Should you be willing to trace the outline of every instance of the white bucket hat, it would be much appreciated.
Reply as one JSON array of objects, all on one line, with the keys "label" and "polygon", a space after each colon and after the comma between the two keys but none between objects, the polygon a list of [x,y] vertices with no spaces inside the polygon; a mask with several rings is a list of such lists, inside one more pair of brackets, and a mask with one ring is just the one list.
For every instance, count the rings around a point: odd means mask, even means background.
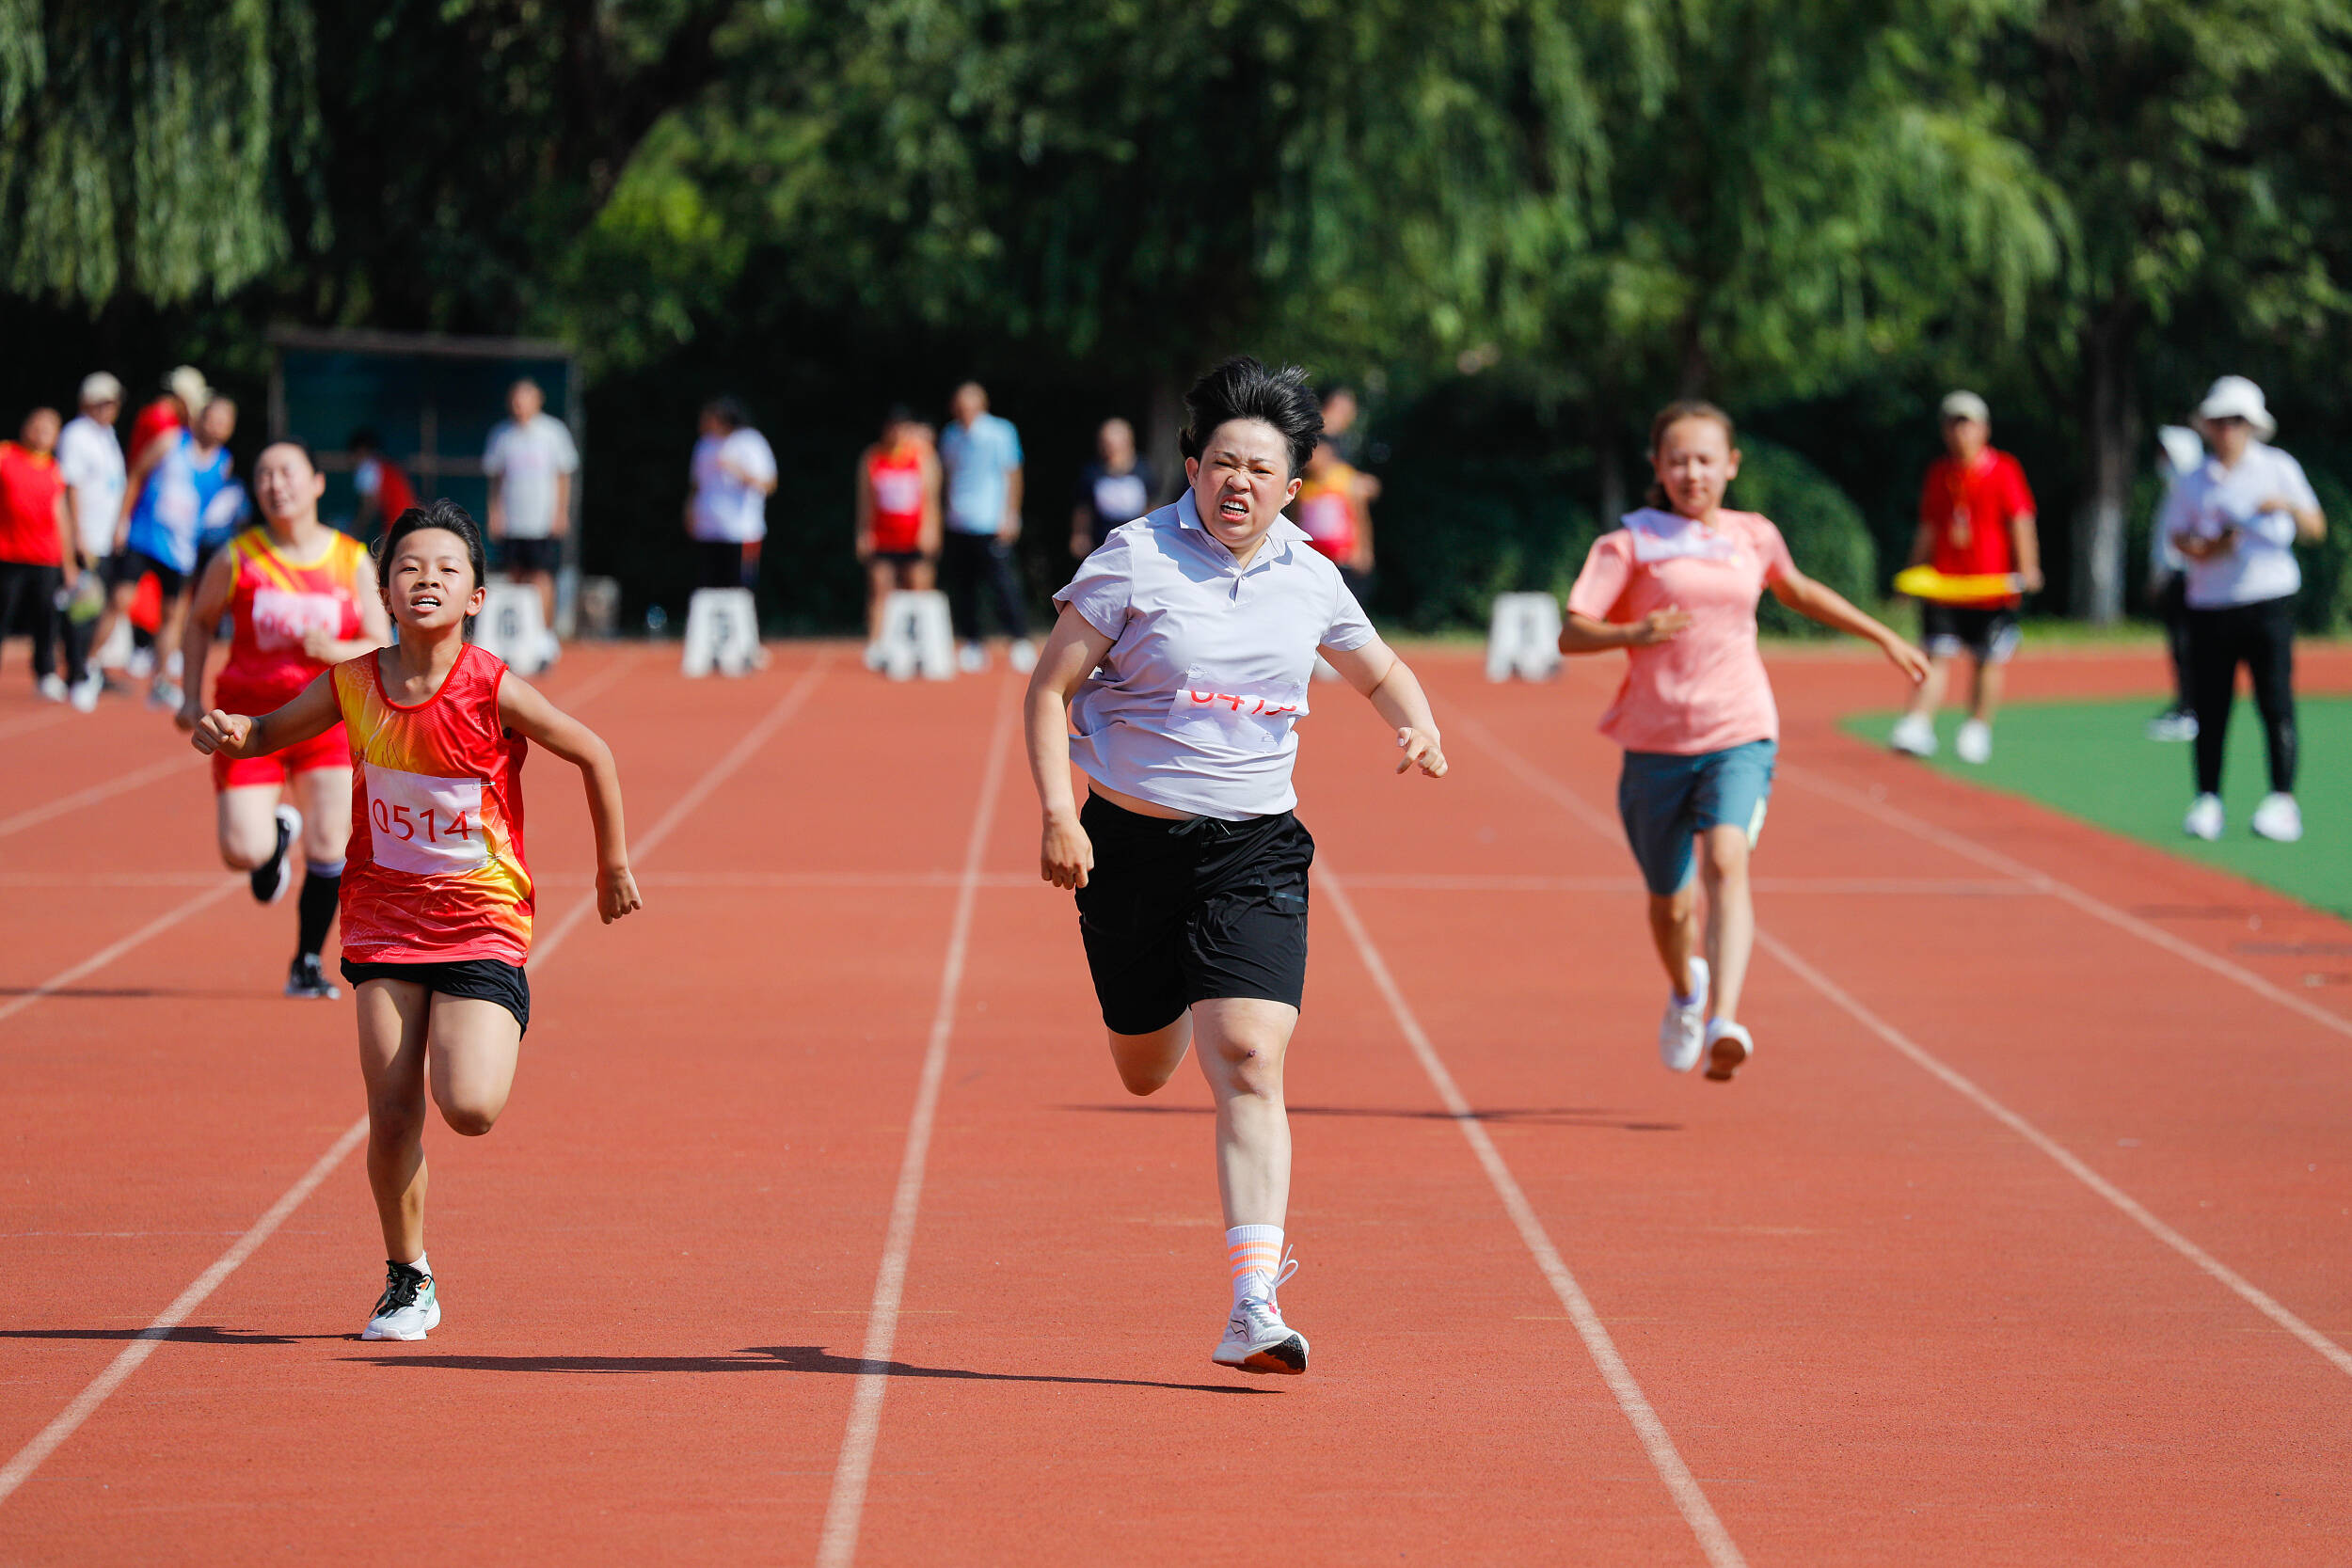
[{"label": "white bucket hat", "polygon": [[1940,406],[1940,419],[1946,421],[1963,420],[1990,425],[1989,408],[1984,399],[1972,390],[1953,390],[1942,400]]},{"label": "white bucket hat", "polygon": [[2267,410],[2264,393],[2256,384],[2242,376],[2225,375],[2214,382],[2197,410],[2197,419],[2201,421],[2213,421],[2230,418],[2241,419],[2266,439],[2276,434],[2275,420]]}]

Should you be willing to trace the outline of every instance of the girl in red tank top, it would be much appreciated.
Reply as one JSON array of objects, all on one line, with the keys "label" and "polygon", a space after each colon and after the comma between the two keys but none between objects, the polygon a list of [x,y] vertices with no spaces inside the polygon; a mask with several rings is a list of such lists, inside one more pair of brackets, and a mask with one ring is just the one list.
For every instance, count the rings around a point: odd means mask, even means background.
[{"label": "girl in red tank top", "polygon": [[485,651],[465,641],[466,624],[483,606],[484,545],[474,519],[445,499],[398,517],[385,535],[383,600],[399,628],[399,643],[340,662],[284,705],[257,720],[214,709],[195,725],[198,749],[237,760],[292,748],[343,724],[359,775],[352,800],[350,865],[342,882],[343,974],[357,989],[361,1056],[370,1110],[368,1171],[388,1251],[388,1281],[362,1338],[421,1339],[440,1321],[440,1304],[424,1247],[422,1133],[428,1087],[451,1128],[469,1136],[488,1132],[507,1101],[530,1009],[524,968],[532,938],[532,889],[525,855],[520,772],[532,741],[581,769],[598,853],[597,908],[607,924],[641,907],[628,858],[618,776],[608,746]]},{"label": "girl in red tank top", "polygon": [[[188,678],[178,723],[192,731],[202,714],[202,678],[215,626],[226,613],[233,627],[230,656],[218,676],[214,704],[233,712],[264,713],[294,699],[332,665],[390,641],[373,567],[362,546],[320,522],[316,508],[325,484],[304,447],[279,441],[264,448],[255,467],[254,495],[265,524],[244,531],[214,555],[197,587],[181,644]],[[213,758],[219,852],[230,868],[247,872],[255,899],[275,903],[291,886],[296,848],[307,867],[297,903],[297,947],[284,990],[287,996],[331,1000],[342,993],[324,974],[321,954],[338,911],[351,812],[351,756],[341,723],[309,740],[265,756]]]},{"label": "girl in red tank top", "polygon": [[880,441],[862,454],[858,475],[856,552],[869,578],[867,666],[879,669],[883,605],[894,590],[927,591],[932,587],[942,528],[940,468],[927,431],[905,407],[894,407],[886,417]]}]

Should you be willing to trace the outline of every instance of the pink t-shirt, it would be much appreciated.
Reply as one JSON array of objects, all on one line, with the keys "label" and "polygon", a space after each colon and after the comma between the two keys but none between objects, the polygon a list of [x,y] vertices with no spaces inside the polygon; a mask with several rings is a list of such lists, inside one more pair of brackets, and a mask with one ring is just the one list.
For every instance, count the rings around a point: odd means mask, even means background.
[{"label": "pink t-shirt", "polygon": [[1658,609],[1675,606],[1691,613],[1692,623],[1668,642],[1630,649],[1626,678],[1597,728],[1628,751],[1693,755],[1778,736],[1776,706],[1756,643],[1756,606],[1766,586],[1795,568],[1777,527],[1759,515],[1721,510],[1711,529],[1670,513],[1645,509],[1627,516],[1626,526],[1597,540],[1566,602],[1571,611],[1613,624],[1631,624]]}]

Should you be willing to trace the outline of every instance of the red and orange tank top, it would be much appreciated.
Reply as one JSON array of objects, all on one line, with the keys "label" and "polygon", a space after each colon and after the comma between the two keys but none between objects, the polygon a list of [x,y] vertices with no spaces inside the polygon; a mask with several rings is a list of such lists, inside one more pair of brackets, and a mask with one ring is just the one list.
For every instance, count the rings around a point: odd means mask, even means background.
[{"label": "red and orange tank top", "polygon": [[230,654],[218,678],[215,702],[234,711],[262,714],[293,699],[329,667],[304,653],[304,635],[318,628],[343,641],[358,637],[362,626],[358,600],[365,547],[346,534],[331,532],[324,552],[310,564],[297,564],[281,552],[265,526],[239,531],[225,546],[233,577],[230,610],[233,629]]},{"label": "red and orange tank top", "polygon": [[1357,553],[1359,530],[1354,483],[1356,471],[1344,464],[1333,464],[1325,476],[1305,481],[1297,499],[1298,525],[1318,551],[1341,565],[1352,565]]},{"label": "red and orange tank top", "polygon": [[910,553],[919,548],[925,499],[922,455],[919,449],[911,445],[898,450],[877,449],[868,455],[866,466],[874,499],[872,548],[879,553]]},{"label": "red and orange tank top", "polygon": [[523,964],[530,948],[534,896],[525,856],[520,776],[528,743],[501,724],[497,695],[507,667],[497,657],[469,643],[435,695],[405,707],[387,696],[374,652],[334,666],[333,676],[355,762],[353,825],[342,893],[342,948],[358,962],[440,962],[487,958]]}]

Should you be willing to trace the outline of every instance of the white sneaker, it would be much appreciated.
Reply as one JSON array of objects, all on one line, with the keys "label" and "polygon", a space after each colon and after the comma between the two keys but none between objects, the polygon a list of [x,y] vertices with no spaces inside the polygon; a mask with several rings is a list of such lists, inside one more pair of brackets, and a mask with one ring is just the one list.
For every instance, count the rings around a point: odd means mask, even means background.
[{"label": "white sneaker", "polygon": [[1938,742],[1931,721],[1923,715],[1907,715],[1897,723],[1889,737],[1889,745],[1896,752],[1922,758],[1932,757],[1937,750]]},{"label": "white sneaker", "polygon": [[988,659],[985,649],[977,642],[966,642],[958,647],[957,661],[959,670],[965,673],[978,673],[986,671]]},{"label": "white sneaker", "polygon": [[887,662],[886,649],[880,641],[866,643],[862,657],[864,667],[870,672],[881,673],[885,670]]},{"label": "white sneaker", "polygon": [[152,675],[155,670],[155,657],[151,648],[135,646],[124,667],[126,676],[133,681],[144,680]]},{"label": "white sneaker", "polygon": [[159,680],[150,688],[147,702],[148,707],[161,711],[176,711],[183,705],[184,693],[180,686],[167,680]]},{"label": "white sneaker", "polygon": [[1992,734],[1989,724],[1981,721],[1971,719],[1961,724],[1955,738],[1955,753],[1962,762],[1980,767],[1989,760],[1992,749]]},{"label": "white sneaker", "polygon": [[1687,1006],[1671,994],[1658,1032],[1661,1058],[1668,1071],[1687,1072],[1696,1065],[1703,1050],[1705,1015],[1710,978],[1708,963],[1694,957],[1689,961],[1694,990]]},{"label": "white sneaker", "polygon": [[94,668],[83,681],[73,684],[70,691],[70,700],[75,710],[87,714],[94,711],[103,689],[103,677]]},{"label": "white sneaker", "polygon": [[367,1340],[422,1340],[442,1320],[434,1278],[408,1264],[389,1263],[387,1285],[360,1338]]},{"label": "white sneaker", "polygon": [[1033,671],[1037,662],[1038,651],[1034,642],[1027,638],[1013,640],[1008,650],[1009,664],[1014,673],[1025,674]]},{"label": "white sneaker", "polygon": [[1717,1019],[1707,1023],[1706,1034],[1708,1060],[1705,1076],[1708,1081],[1728,1082],[1740,1068],[1755,1055],[1755,1043],[1749,1032],[1740,1024]]},{"label": "white sneaker", "polygon": [[1307,1370],[1309,1349],[1306,1339],[1283,1322],[1275,1292],[1296,1271],[1298,1264],[1288,1257],[1265,1294],[1246,1296],[1232,1308],[1222,1338],[1212,1353],[1215,1363],[1244,1371],[1282,1375],[1297,1375]]},{"label": "white sneaker", "polygon": [[2204,793],[2196,797],[2184,820],[2183,831],[2187,835],[2210,842],[2217,841],[2222,836],[2226,820],[2224,805],[2217,794]]},{"label": "white sneaker", "polygon": [[2293,796],[2274,791],[2265,797],[2250,818],[2251,831],[2258,836],[2281,843],[2298,842],[2304,832],[2298,804]]},{"label": "white sneaker", "polygon": [[2169,709],[2148,721],[2145,730],[2147,739],[2163,742],[2193,741],[2197,736],[2199,725],[2195,713],[2185,709]]},{"label": "white sneaker", "polygon": [[68,686],[62,678],[53,673],[40,678],[37,684],[38,694],[41,699],[54,703],[64,703],[69,699]]}]

